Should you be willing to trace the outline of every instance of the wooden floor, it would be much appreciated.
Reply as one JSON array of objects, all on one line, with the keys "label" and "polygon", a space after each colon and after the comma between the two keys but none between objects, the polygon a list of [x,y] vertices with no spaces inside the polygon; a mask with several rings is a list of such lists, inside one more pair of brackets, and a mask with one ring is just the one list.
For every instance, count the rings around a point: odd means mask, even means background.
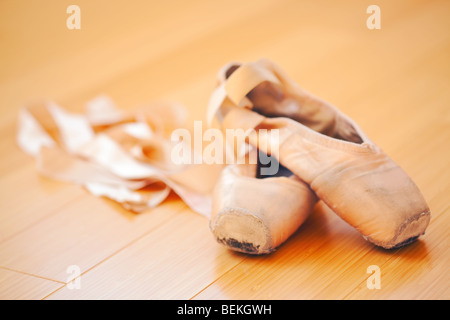
[{"label": "wooden floor", "polygon": [[[104,0],[88,1],[31,1],[1,0],[0,5],[0,282],[0,299],[389,299],[449,299],[450,147],[450,1],[322,1],[276,0],[116,1]],[[123,110],[150,101],[179,101],[190,110],[189,121],[204,119],[207,101],[214,86],[216,73],[223,64],[232,60],[250,61],[262,57],[273,59],[304,88],[336,105],[356,121],[370,137],[407,171],[422,191],[432,210],[432,219],[426,234],[421,240],[403,249],[387,251],[376,248],[334,214],[319,204],[311,217],[276,253],[267,256],[253,257],[231,252],[216,243],[209,232],[207,219],[193,212],[174,195],[157,208],[137,215],[127,212],[109,200],[94,197],[80,187],[43,178],[37,174],[34,161],[18,148],[15,141],[17,114],[22,104],[41,98],[51,99],[73,112],[82,110],[86,101],[100,94],[109,94]],[[81,30],[68,30],[66,7],[76,2],[81,10]],[[381,30],[368,30],[366,7],[375,3],[381,8]],[[367,267],[377,265],[381,272],[381,289],[369,289]],[[75,282],[69,283],[71,266],[77,266],[82,274]]]}]

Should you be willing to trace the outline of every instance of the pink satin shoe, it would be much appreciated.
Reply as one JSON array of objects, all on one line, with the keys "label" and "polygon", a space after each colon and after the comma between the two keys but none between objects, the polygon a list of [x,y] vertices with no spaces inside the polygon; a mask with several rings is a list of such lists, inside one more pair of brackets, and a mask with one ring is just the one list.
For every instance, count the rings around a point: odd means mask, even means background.
[{"label": "pink satin shoe", "polygon": [[314,194],[305,183],[289,172],[285,175],[263,177],[257,177],[258,164],[232,164],[225,168],[216,184],[213,194],[210,228],[217,241],[233,250],[250,254],[266,254],[272,252],[283,243],[295,232],[311,213],[316,202],[316,198]]},{"label": "pink satin shoe", "polygon": [[[231,63],[223,67],[219,74],[219,85],[213,93],[208,110],[208,118],[211,122],[215,117],[224,129],[242,129],[248,132],[248,142],[264,152],[270,153],[299,178],[309,185],[316,195],[344,220],[354,227],[368,240],[376,245],[389,249],[403,246],[413,241],[425,232],[430,220],[430,210],[419,189],[407,174],[374,143],[365,134],[354,121],[330,104],[314,96],[298,86],[277,66],[268,60],[261,60],[254,63]],[[266,139],[257,133],[262,129],[271,130],[278,129],[279,139]],[[283,201],[281,195],[274,200]]]}]

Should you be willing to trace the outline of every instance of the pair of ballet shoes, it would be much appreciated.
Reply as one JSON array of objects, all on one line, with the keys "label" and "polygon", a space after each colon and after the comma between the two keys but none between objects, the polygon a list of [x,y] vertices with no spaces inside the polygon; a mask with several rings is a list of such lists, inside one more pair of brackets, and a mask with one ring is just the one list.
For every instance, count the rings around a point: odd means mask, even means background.
[{"label": "pair of ballet shoes", "polygon": [[[262,178],[257,175],[261,163],[230,164],[224,169],[216,185],[213,195],[210,229],[217,240],[233,250],[253,254],[263,254],[272,252],[291,236],[311,213],[316,202],[320,199],[333,211],[362,234],[365,239],[378,246],[388,249],[397,248],[412,242],[425,232],[430,220],[430,209],[417,186],[406,173],[375,144],[366,135],[356,123],[334,106],[300,88],[280,67],[266,59],[248,63],[229,63],[220,70],[218,76],[219,83],[211,96],[207,117],[210,123],[217,122],[221,129],[245,130],[247,142],[257,152],[274,157],[285,170],[285,174],[275,174]],[[276,139],[269,134],[261,135],[262,131],[276,133]]]}]

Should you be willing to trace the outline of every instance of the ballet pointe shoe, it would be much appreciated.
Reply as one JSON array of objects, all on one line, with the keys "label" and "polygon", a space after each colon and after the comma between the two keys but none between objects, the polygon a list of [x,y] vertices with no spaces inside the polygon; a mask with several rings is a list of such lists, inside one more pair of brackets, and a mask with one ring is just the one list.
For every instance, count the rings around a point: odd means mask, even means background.
[{"label": "ballet pointe shoe", "polygon": [[245,164],[233,164],[227,166],[222,173],[213,192],[212,209],[212,214],[210,222],[210,228],[217,241],[232,250],[254,255],[267,254],[272,252],[290,237],[306,219],[312,211],[316,201],[316,197],[306,184],[293,175],[288,176],[272,176],[264,178],[256,178],[257,165]]},{"label": "ballet pointe shoe", "polygon": [[[223,67],[219,74],[219,85],[211,97],[208,113],[209,120],[216,118],[224,129],[242,129],[248,133],[247,140],[263,152],[278,151],[274,156],[287,168],[308,185],[322,201],[344,220],[358,230],[366,240],[387,249],[397,248],[412,242],[425,233],[431,217],[430,210],[419,189],[407,174],[374,143],[365,134],[355,122],[332,105],[314,96],[297,85],[277,66],[269,60],[261,60],[254,63],[232,63]],[[270,130],[278,129],[278,139],[268,139],[257,133],[263,129]]]}]

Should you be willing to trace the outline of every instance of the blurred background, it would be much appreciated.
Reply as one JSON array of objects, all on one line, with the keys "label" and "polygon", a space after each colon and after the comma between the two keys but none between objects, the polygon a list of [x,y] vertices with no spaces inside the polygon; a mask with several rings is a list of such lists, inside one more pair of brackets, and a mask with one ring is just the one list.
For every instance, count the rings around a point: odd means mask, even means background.
[{"label": "blurred background", "polygon": [[[221,65],[232,60],[253,60],[264,56],[273,59],[303,86],[344,108],[357,102],[343,100],[343,91],[355,99],[369,94],[369,90],[383,84],[387,89],[417,76],[411,72],[421,72],[420,77],[445,77],[448,73],[448,64],[439,66],[440,72],[431,68],[432,53],[448,53],[448,9],[446,1],[400,1],[376,1],[381,10],[381,30],[369,30],[365,24],[369,16],[365,11],[374,1],[357,0],[339,1],[276,1],[270,0],[248,1],[151,1],[89,0],[85,1],[45,0],[1,0],[0,5],[0,25],[1,53],[0,84],[1,108],[4,113],[14,114],[20,105],[32,99],[44,97],[53,99],[71,108],[77,108],[84,99],[102,92],[109,94],[124,108],[153,99],[182,99],[197,118],[202,116],[215,73]],[[65,11],[70,4],[78,5],[81,12],[81,29],[68,30],[66,22],[70,15]]]},{"label": "blurred background", "polygon": [[[381,298],[412,298],[449,297],[448,278],[442,270],[448,270],[448,214],[450,118],[450,1],[329,0],[226,0],[159,1],[137,0],[0,0],[0,263],[1,297],[30,298],[118,297],[122,295],[147,298]],[[17,113],[22,105],[40,99],[49,99],[72,111],[83,111],[86,102],[100,94],[107,94],[124,110],[152,101],[178,101],[189,109],[188,127],[195,120],[203,120],[217,71],[226,62],[255,60],[263,57],[272,59],[305,89],[334,104],[360,124],[364,131],[411,175],[423,192],[432,209],[433,219],[425,240],[395,255],[378,250],[365,243],[351,228],[323,213],[308,223],[313,226],[326,225],[321,233],[300,233],[273,257],[252,259],[230,253],[213,242],[200,240],[209,236],[207,221],[172,201],[161,210],[135,217],[93,198],[79,188],[37,177],[33,160],[18,150],[15,140]],[[375,262],[383,268],[385,290],[377,293],[365,289],[365,267]],[[63,291],[67,283],[66,265],[79,264],[85,278],[82,291]],[[370,30],[367,26],[367,8],[375,3],[381,9],[381,29]],[[80,29],[69,29],[67,8],[75,3],[80,9]],[[173,242],[162,243],[154,239],[169,234]],[[147,254],[152,254],[152,264],[146,269]],[[186,213],[177,215],[167,213],[179,210]],[[74,250],[75,239],[83,239]],[[342,259],[331,259],[343,251]],[[194,229],[197,238],[188,238]]]}]

